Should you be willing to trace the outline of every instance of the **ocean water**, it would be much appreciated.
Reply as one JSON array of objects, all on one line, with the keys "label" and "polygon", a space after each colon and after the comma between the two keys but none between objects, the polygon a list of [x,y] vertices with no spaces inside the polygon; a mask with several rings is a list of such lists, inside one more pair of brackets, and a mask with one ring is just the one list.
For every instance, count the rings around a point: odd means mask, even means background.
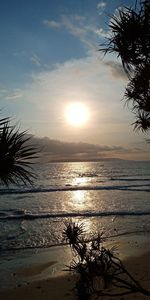
[{"label": "ocean water", "polygon": [[138,233],[150,232],[150,162],[141,162],[117,160],[113,161],[92,162],[54,163],[41,164],[34,166],[36,177],[33,186],[24,187],[11,186],[7,188],[3,186],[0,187],[0,253],[3,254],[17,250],[47,248],[51,246],[60,245],[63,243],[62,234],[65,222],[71,219],[79,223],[83,223],[88,234],[91,235],[97,231],[104,232],[104,235],[108,237],[127,235]]}]

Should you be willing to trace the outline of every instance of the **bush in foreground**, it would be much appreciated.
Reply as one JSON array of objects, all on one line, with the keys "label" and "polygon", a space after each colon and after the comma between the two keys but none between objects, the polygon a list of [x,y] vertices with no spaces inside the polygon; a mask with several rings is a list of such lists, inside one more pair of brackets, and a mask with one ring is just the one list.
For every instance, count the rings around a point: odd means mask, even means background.
[{"label": "bush in foreground", "polygon": [[83,224],[78,224],[71,221],[66,224],[63,232],[63,236],[66,241],[70,246],[73,253],[73,259],[69,267],[69,270],[78,274],[79,276],[77,280],[76,285],[77,296],[79,300],[101,299],[99,297],[109,296],[114,297],[137,293],[141,293],[145,295],[150,296],[150,291],[145,290],[133,277],[128,271],[125,267],[120,259],[114,255],[113,251],[106,249],[103,245],[103,234],[98,233],[96,236],[89,240],[87,239]]}]

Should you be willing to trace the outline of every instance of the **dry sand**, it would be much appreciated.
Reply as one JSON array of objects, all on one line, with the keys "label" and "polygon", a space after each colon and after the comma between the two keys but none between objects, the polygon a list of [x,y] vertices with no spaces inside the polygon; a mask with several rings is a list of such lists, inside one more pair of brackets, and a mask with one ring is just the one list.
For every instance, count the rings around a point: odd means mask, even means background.
[{"label": "dry sand", "polygon": [[[67,272],[64,272],[64,276],[60,276],[52,277],[40,280],[31,281],[29,276],[33,276],[43,272],[43,270],[55,264],[55,260],[50,262],[41,264],[17,270],[16,276],[25,276],[27,279],[26,283],[22,284],[10,289],[0,289],[0,299],[3,300],[75,300],[76,298],[74,289],[76,277]],[[130,254],[132,255],[124,257],[124,264],[130,272],[140,283],[143,287],[150,290],[150,244],[147,245],[143,244],[143,250],[140,246],[138,251],[134,252],[134,245]],[[143,300],[150,299],[150,296],[144,296],[141,294],[133,294],[129,296],[115,297],[104,297],[105,300],[111,299],[128,300],[134,299]]]}]

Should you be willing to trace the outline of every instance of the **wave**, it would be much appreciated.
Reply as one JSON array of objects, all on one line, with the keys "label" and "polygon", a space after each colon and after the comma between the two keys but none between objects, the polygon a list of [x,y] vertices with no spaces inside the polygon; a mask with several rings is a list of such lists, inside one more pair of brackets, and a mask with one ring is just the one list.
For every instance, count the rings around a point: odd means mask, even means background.
[{"label": "wave", "polygon": [[139,181],[137,182],[146,181],[150,181],[150,178],[123,178],[111,177],[110,180],[115,181]]},{"label": "wave", "polygon": [[50,218],[48,219],[57,218],[63,218],[82,217],[88,217],[86,218],[95,217],[100,217],[119,216],[143,216],[150,215],[150,211],[92,211],[70,212],[54,212],[56,213],[49,212],[31,213],[31,212],[20,210],[22,211],[16,210],[14,210],[14,213],[11,209],[10,211],[6,211],[2,213],[4,214],[1,213],[0,217],[0,221],[7,220],[30,220],[41,219],[45,219]]},{"label": "wave", "polygon": [[78,176],[81,177],[99,177],[99,176],[96,172],[92,173],[90,172],[86,172],[88,173],[78,173]]},{"label": "wave", "polygon": [[0,189],[0,195],[19,194],[38,193],[44,193],[59,192],[76,191],[80,190],[89,191],[96,190],[94,191],[105,190],[122,190],[127,191],[125,190],[132,191],[141,191],[150,192],[150,185],[148,184],[143,184],[139,185],[124,185],[106,186],[88,185],[80,186],[74,185],[76,186],[68,185],[64,187],[58,187],[40,188],[32,188],[14,189],[16,188],[8,189]]}]

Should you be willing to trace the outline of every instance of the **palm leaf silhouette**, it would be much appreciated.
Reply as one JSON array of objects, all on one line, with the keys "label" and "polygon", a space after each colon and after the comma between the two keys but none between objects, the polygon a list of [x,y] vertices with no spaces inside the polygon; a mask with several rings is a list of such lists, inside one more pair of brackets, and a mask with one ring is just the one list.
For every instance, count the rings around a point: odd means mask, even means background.
[{"label": "palm leaf silhouette", "polygon": [[150,112],[150,67],[148,63],[146,63],[137,67],[134,75],[130,80],[130,81],[127,86],[125,93],[125,96],[127,103],[132,101],[133,109],[134,110],[141,111]]},{"label": "palm leaf silhouette", "polygon": [[139,112],[136,116],[136,121],[131,125],[134,125],[135,130],[140,130],[140,128],[143,132],[147,132],[147,131],[150,127],[150,114],[146,112]]},{"label": "palm leaf silhouette", "polygon": [[27,135],[27,131],[19,132],[14,126],[10,126],[8,119],[1,119],[0,124],[0,176],[0,180],[2,183],[7,185],[11,183],[18,183],[22,182],[25,184],[30,183],[31,185],[34,176],[32,172],[31,167],[32,162],[31,159],[35,158],[36,150],[34,146],[29,146],[27,142],[31,139]]},{"label": "palm leaf silhouette", "polygon": [[123,67],[129,78],[129,82],[125,91],[124,97],[128,103],[132,103],[132,110],[136,116],[136,121],[133,123],[136,129],[140,129],[143,131],[147,131],[150,127],[150,1],[148,0],[143,1],[141,0],[138,5],[137,0],[135,4],[135,9],[127,7],[122,8],[118,10],[118,14],[112,17],[109,26],[111,33],[109,38],[107,38],[107,41],[100,50],[104,52],[104,54],[111,53],[116,53],[121,59]]}]

